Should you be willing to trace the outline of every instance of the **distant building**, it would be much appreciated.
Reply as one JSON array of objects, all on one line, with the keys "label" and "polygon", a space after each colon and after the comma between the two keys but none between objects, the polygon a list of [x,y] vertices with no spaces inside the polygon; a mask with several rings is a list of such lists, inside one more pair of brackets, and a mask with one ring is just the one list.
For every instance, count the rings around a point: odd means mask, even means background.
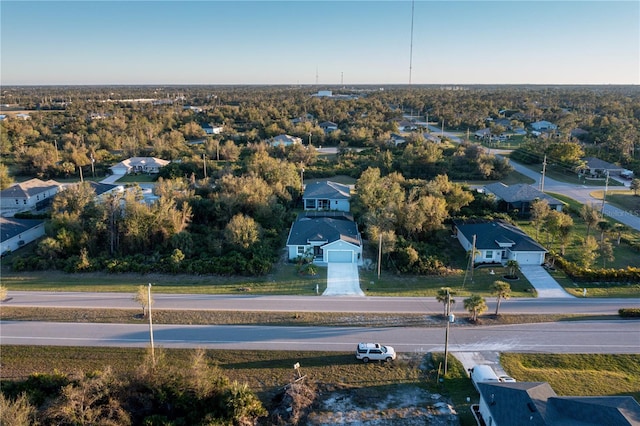
[{"label": "distant building", "polygon": [[170,163],[170,161],[156,158],[154,157],[132,157],[117,164],[109,168],[113,173],[122,175],[134,173],[142,173],[155,174],[159,173],[160,169]]},{"label": "distant building", "polygon": [[542,131],[557,130],[558,126],[550,122],[542,120],[543,121],[539,121],[532,123],[531,124],[531,128],[536,131]]},{"label": "distant building", "polygon": [[27,244],[45,235],[44,220],[28,219],[21,219],[0,217],[0,253],[4,255],[15,251]]},{"label": "distant building", "polygon": [[302,139],[300,138],[285,134],[283,134],[272,138],[270,141],[270,145],[275,147],[278,146],[282,146],[287,147],[296,144],[302,144]]},{"label": "distant building", "polygon": [[43,181],[39,179],[31,179],[27,181],[15,184],[1,191],[0,192],[0,204],[3,215],[13,214],[34,209],[42,209],[50,204],[53,196],[61,190],[61,184],[53,180]]}]

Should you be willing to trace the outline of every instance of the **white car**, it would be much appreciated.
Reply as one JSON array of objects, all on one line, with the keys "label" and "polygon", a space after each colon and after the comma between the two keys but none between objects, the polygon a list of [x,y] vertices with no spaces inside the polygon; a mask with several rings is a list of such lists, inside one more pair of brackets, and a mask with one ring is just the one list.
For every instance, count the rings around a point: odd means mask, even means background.
[{"label": "white car", "polygon": [[362,360],[365,364],[371,360],[376,360],[385,361],[389,362],[396,359],[396,353],[393,347],[389,346],[385,346],[378,343],[359,343],[356,349],[356,359]]},{"label": "white car", "polygon": [[516,379],[515,379],[511,377],[506,375],[501,375],[503,376],[499,376],[499,378],[498,378],[500,382],[516,382]]}]

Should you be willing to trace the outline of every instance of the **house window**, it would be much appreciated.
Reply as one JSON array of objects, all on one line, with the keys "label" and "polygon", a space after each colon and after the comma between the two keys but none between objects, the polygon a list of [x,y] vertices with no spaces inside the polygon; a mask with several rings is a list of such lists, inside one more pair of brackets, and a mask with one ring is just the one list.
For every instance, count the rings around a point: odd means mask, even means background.
[{"label": "house window", "polygon": [[19,200],[17,199],[15,200],[16,204],[19,204]]},{"label": "house window", "polygon": [[490,259],[494,258],[493,257],[493,251],[491,250],[487,250],[485,254],[485,258]]},{"label": "house window", "polygon": [[305,246],[298,246],[297,249],[297,253],[300,255],[304,255],[305,251]]},{"label": "house window", "polygon": [[25,205],[27,204],[27,200],[25,198],[23,201],[24,206]]}]

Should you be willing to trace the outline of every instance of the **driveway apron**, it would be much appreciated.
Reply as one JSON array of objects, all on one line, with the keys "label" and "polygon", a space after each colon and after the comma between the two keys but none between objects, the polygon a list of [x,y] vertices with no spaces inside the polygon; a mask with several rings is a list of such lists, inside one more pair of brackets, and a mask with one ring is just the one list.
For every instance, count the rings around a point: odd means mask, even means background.
[{"label": "driveway apron", "polygon": [[538,294],[538,298],[573,298],[573,296],[567,293],[543,267],[536,265],[521,265],[519,268],[521,272],[529,281],[536,290]]},{"label": "driveway apron", "polygon": [[326,296],[366,296],[360,288],[358,266],[354,263],[327,263],[327,288],[322,294]]}]

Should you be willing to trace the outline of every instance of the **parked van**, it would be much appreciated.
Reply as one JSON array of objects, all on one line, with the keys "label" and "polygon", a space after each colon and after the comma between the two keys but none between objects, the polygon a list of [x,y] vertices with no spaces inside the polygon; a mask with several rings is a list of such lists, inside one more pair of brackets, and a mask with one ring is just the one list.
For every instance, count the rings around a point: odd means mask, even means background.
[{"label": "parked van", "polygon": [[469,370],[471,379],[474,386],[478,391],[477,383],[482,382],[499,382],[499,378],[494,371],[489,365],[476,365]]}]

